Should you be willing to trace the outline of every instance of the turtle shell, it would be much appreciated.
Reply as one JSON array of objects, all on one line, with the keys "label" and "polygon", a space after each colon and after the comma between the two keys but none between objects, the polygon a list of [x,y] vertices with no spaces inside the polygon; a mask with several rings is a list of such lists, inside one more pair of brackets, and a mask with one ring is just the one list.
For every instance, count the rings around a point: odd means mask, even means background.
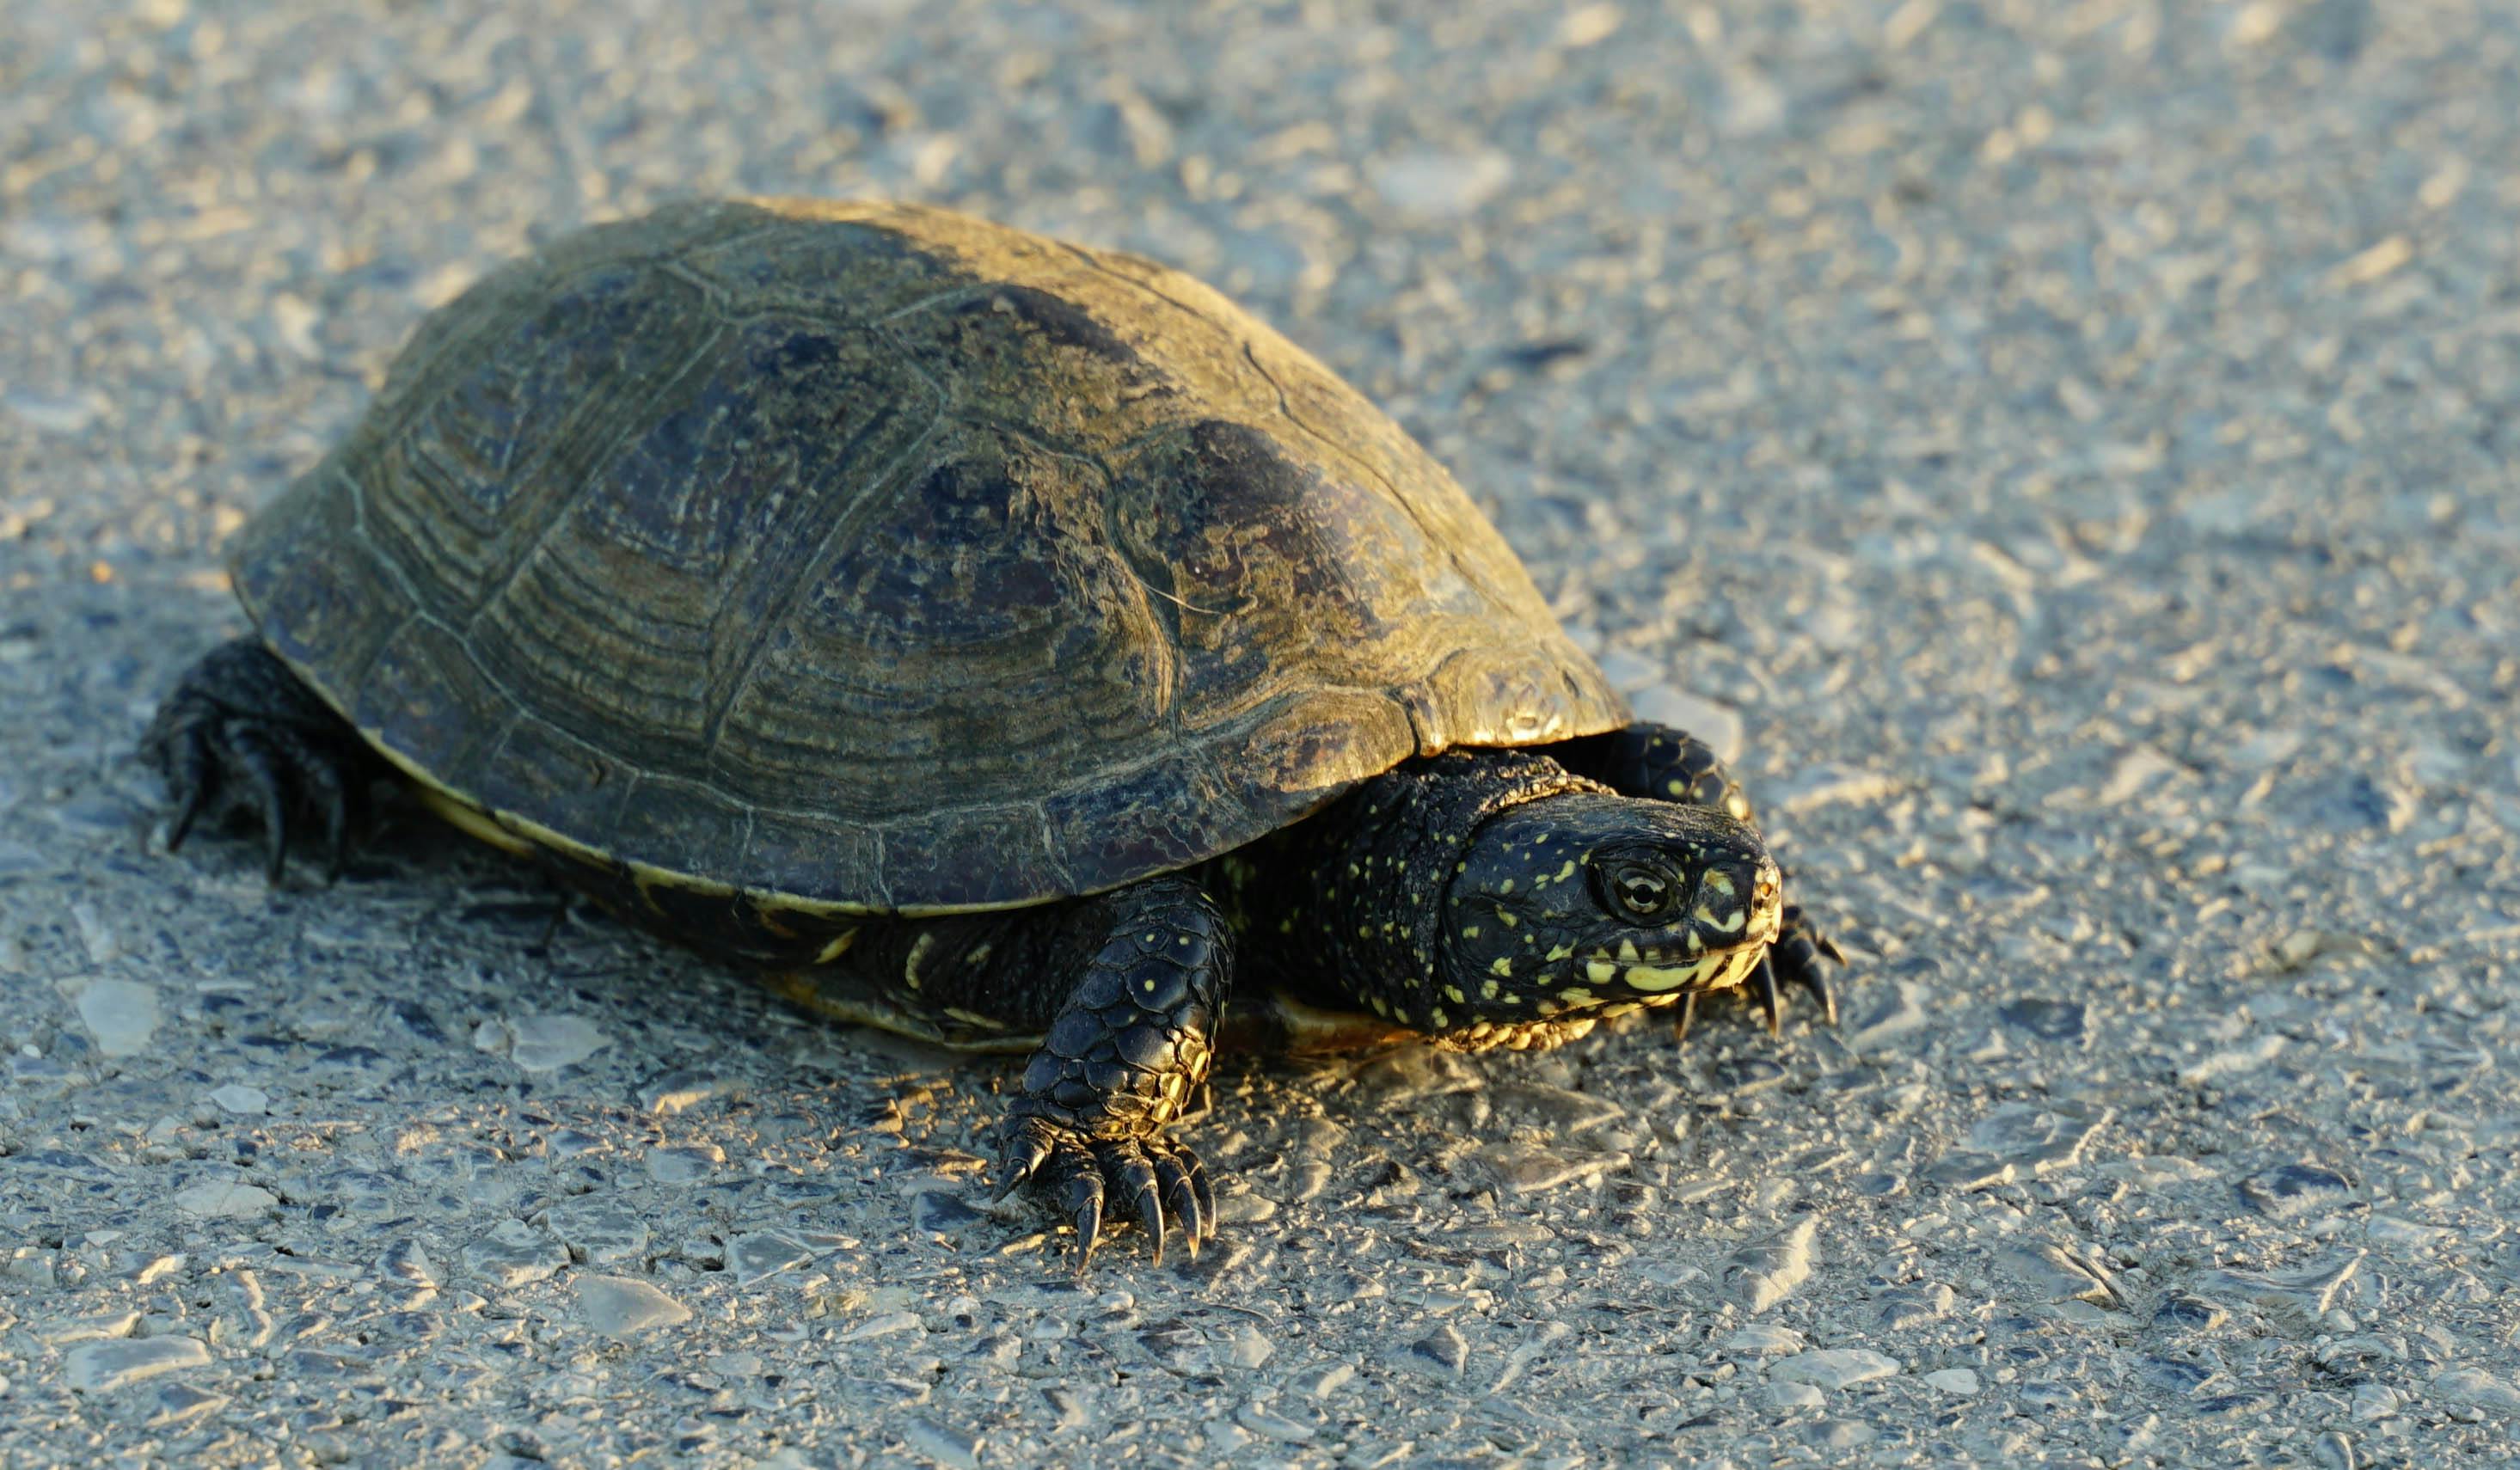
[{"label": "turtle shell", "polygon": [[1292,822],[1377,771],[1446,746],[1548,742],[1622,724],[1623,702],[1555,623],[1514,555],[1448,474],[1395,423],[1309,356],[1198,282],[1137,257],[1077,246],[930,207],[764,199],[688,203],[574,234],[486,278],[426,321],[346,440],[239,534],[233,581],[261,637],[385,754],[489,835],[626,868],[641,881],[747,896],[773,912],[940,913],[1096,892],[1216,856]]}]

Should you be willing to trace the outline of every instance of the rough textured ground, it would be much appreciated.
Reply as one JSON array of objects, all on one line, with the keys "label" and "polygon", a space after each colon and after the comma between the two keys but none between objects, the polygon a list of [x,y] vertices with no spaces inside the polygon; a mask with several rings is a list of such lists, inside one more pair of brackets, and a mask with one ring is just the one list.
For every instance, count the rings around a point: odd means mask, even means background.
[{"label": "rough textured ground", "polygon": [[[145,3],[125,9],[0,4],[0,1459],[12,1464],[699,1463],[2434,1464],[2520,1459],[2520,1091],[2512,1016],[2519,980],[2520,16],[2453,0],[1943,0],[1393,6],[606,3],[545,6]],[[132,742],[174,673],[233,628],[218,543],[347,423],[415,318],[530,241],[681,192],[738,188],[919,197],[1171,259],[1227,287],[1382,399],[1462,474],[1572,624],[1652,709],[1721,700],[1803,891],[1840,915],[1861,964],[1843,1028],[1768,1038],[1730,1006],[1682,1047],[1643,1025],[1540,1058],[1401,1055],[1303,1070],[1236,1063],[1192,1137],[1232,1180],[1222,1248],[1155,1270],[1125,1234],[1079,1286],[1030,1209],[990,1210],[974,1177],[1007,1070],[809,1021],[738,979],[576,912],[549,938],[540,881],[406,815],[336,889],[266,893],[248,846],[211,841],[165,858]]]}]

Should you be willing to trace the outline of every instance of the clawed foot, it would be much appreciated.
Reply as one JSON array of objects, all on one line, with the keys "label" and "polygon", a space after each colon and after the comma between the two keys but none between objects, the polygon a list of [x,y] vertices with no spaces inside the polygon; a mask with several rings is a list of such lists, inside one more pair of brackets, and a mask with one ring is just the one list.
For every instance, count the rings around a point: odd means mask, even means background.
[{"label": "clawed foot", "polygon": [[1162,1261],[1168,1212],[1179,1226],[1192,1256],[1216,1233],[1216,1205],[1203,1166],[1188,1148],[1160,1135],[1097,1138],[1074,1127],[1036,1116],[1023,1116],[1010,1121],[1001,1152],[1002,1199],[1028,1182],[1045,1192],[1073,1224],[1077,1236],[1076,1268],[1082,1273],[1100,1237],[1105,1215],[1106,1191],[1115,1192],[1149,1237],[1155,1263]]},{"label": "clawed foot", "polygon": [[251,809],[263,824],[268,881],[279,884],[291,845],[310,819],[321,824],[327,881],[338,875],[345,859],[350,820],[363,803],[370,755],[335,714],[302,687],[273,655],[248,640],[218,647],[187,673],[160,708],[142,741],[141,754],[164,779],[175,810],[166,834],[169,852],[179,848],[204,811]]},{"label": "clawed foot", "polygon": [[[1772,1036],[1780,1032],[1788,989],[1806,989],[1817,1001],[1827,1023],[1834,1025],[1839,1017],[1836,1002],[1822,960],[1842,966],[1847,962],[1839,947],[1817,928],[1798,905],[1788,905],[1783,909],[1779,932],[1745,984],[1750,997],[1761,1008]],[[1694,1017],[1696,995],[1686,997],[1675,1029],[1677,1038],[1685,1039]]]}]

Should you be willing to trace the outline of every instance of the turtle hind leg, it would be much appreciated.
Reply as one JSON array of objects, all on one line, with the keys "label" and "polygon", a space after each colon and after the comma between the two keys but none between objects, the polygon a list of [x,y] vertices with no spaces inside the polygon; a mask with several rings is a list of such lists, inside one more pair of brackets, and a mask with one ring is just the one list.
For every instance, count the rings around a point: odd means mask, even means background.
[{"label": "turtle hind leg", "polygon": [[1232,941],[1223,916],[1197,884],[1163,876],[1092,900],[1066,914],[1052,961],[1074,977],[1025,1073],[1002,1139],[1001,1176],[1006,1193],[1026,1184],[1049,1196],[1076,1229],[1078,1270],[1088,1264],[1107,1217],[1134,1218],[1146,1231],[1159,1262],[1170,1218],[1192,1253],[1216,1233],[1216,1204],[1204,1168],[1194,1154],[1163,1134],[1205,1081],[1230,980]]},{"label": "turtle hind leg", "polygon": [[188,670],[157,713],[139,747],[142,758],[163,776],[174,810],[166,832],[169,851],[179,848],[201,818],[248,811],[264,828],[267,879],[279,884],[293,838],[320,832],[329,880],[338,875],[346,855],[352,819],[360,814],[376,759],[356,734],[257,640],[240,639],[218,646]]}]

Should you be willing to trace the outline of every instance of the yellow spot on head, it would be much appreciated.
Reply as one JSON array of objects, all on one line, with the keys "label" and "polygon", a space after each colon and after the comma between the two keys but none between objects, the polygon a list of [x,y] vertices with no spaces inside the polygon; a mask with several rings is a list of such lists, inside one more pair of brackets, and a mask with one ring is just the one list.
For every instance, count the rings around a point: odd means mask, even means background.
[{"label": "yellow spot on head", "polygon": [[1729,915],[1729,921],[1719,921],[1706,906],[1700,905],[1693,912],[1692,916],[1697,922],[1725,933],[1732,933],[1744,927],[1747,916],[1746,911],[1737,909]]},{"label": "yellow spot on head", "polygon": [[1549,961],[1555,961],[1569,958],[1574,952],[1572,945],[1553,945],[1546,957]]},{"label": "yellow spot on head", "polygon": [[1703,960],[1695,964],[1672,967],[1641,965],[1629,967],[1624,976],[1626,983],[1637,990],[1659,993],[1674,991],[1705,976],[1708,966]]},{"label": "yellow spot on head", "polygon": [[1513,890],[1514,882],[1513,878],[1506,878],[1500,883],[1499,892],[1508,894]]},{"label": "yellow spot on head", "polygon": [[1477,925],[1463,927],[1462,933],[1464,938],[1476,938],[1481,931]]},{"label": "yellow spot on head", "polygon": [[1508,977],[1511,974],[1509,958],[1499,957],[1491,963],[1491,973],[1500,977]]},{"label": "yellow spot on head", "polygon": [[1605,984],[1616,974],[1616,968],[1610,961],[1598,959],[1587,962],[1586,971],[1588,979],[1594,984]]},{"label": "yellow spot on head", "polygon": [[1570,859],[1565,863],[1554,876],[1557,881],[1563,882],[1570,878],[1576,870],[1577,865]]},{"label": "yellow spot on head", "polygon": [[1493,979],[1482,983],[1481,992],[1483,999],[1493,1000],[1497,998],[1500,992],[1498,984]]}]

